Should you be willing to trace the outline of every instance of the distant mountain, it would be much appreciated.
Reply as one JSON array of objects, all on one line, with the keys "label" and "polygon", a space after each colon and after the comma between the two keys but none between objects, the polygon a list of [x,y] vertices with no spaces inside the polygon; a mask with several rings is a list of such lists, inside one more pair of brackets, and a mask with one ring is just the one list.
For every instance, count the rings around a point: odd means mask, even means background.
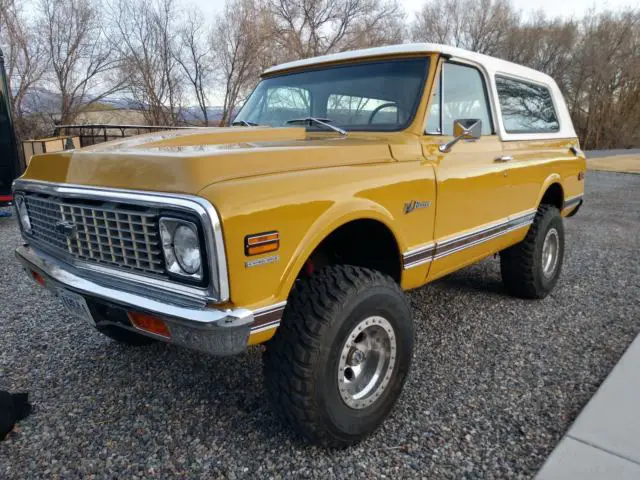
[{"label": "distant mountain", "polygon": [[[53,117],[59,112],[61,102],[61,98],[60,94],[41,88],[34,88],[26,94],[23,105],[25,113],[30,114],[47,114]],[[139,110],[139,103],[129,98],[112,96],[101,99],[98,103],[102,105],[111,107],[115,109],[122,109]],[[199,122],[204,120],[204,116],[201,110],[198,106],[188,106],[183,109],[181,113],[182,120],[189,123]],[[212,106],[207,108],[208,117],[211,122],[219,121],[222,117],[223,107],[217,106]]]},{"label": "distant mountain", "polygon": [[117,109],[128,109],[137,110],[139,107],[139,103],[125,97],[107,97],[100,100],[99,103],[105,105],[111,106]]},{"label": "distant mountain", "polygon": [[[191,106],[183,109],[181,113],[181,118],[186,122],[204,121],[204,117],[203,113],[199,107],[195,106]],[[223,112],[223,107],[211,106],[213,107],[207,107],[207,114],[209,121],[221,121]]]},{"label": "distant mountain", "polygon": [[35,88],[27,92],[23,102],[23,108],[25,113],[30,114],[41,114],[43,113],[53,115],[59,112],[61,103],[61,97],[59,94],[40,88]]}]

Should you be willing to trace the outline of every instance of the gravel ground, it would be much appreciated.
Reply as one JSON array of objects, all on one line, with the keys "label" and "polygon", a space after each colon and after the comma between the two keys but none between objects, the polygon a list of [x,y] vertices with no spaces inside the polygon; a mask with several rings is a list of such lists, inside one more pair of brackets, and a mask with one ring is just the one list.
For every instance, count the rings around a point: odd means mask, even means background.
[{"label": "gravel ground", "polygon": [[529,302],[507,297],[501,286],[497,259],[490,259],[410,293],[419,331],[413,370],[401,400],[381,430],[360,445],[341,451],[328,451],[304,445],[283,428],[266,405],[258,348],[234,358],[212,358],[162,344],[138,349],[121,347],[73,320],[20,271],[11,253],[20,240],[13,219],[0,219],[0,298],[2,309],[0,332],[0,388],[30,391],[37,409],[8,441],[0,443],[0,478],[133,478],[145,476],[339,478],[374,477],[482,478],[532,477],[640,329],[640,261],[640,176],[589,172],[586,204],[578,215],[567,221],[567,257],[561,281],[553,295],[542,301]]}]

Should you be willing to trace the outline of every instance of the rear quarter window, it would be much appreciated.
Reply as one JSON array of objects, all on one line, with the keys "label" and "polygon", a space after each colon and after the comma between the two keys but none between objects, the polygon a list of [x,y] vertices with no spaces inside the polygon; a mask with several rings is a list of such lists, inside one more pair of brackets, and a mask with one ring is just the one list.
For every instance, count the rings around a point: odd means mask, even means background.
[{"label": "rear quarter window", "polygon": [[552,99],[551,92],[547,87],[537,84],[496,75],[496,84],[504,128],[507,133],[551,133],[559,131],[559,123]]}]

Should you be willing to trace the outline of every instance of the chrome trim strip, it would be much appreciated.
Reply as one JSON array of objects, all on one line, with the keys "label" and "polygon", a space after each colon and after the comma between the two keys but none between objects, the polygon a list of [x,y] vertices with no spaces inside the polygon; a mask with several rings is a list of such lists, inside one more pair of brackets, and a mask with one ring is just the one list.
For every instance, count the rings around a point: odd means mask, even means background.
[{"label": "chrome trim strip", "polygon": [[433,255],[431,255],[420,260],[409,263],[407,263],[403,264],[403,269],[407,269],[411,268],[431,262],[433,259]]},{"label": "chrome trim strip", "polygon": [[537,213],[538,209],[537,208],[533,208],[511,216],[509,218],[510,221],[516,220],[524,217],[528,217],[532,215],[535,217]]},{"label": "chrome trim strip", "polygon": [[263,314],[276,310],[284,310],[285,307],[287,303],[287,301],[282,301],[268,306],[259,308],[255,310],[254,309],[254,313],[259,314]]},{"label": "chrome trim strip", "polygon": [[153,284],[153,286],[174,293],[178,291],[186,296],[198,297],[217,302],[223,302],[229,299],[229,291],[227,263],[220,219],[213,205],[204,198],[192,195],[141,191],[69,184],[58,184],[44,181],[19,179],[14,182],[13,191],[29,191],[63,196],[69,198],[107,200],[153,207],[161,207],[186,211],[197,214],[200,218],[207,242],[206,246],[211,277],[213,281],[208,289],[193,287],[173,281],[155,279],[142,275],[122,275],[121,271],[100,266],[97,270],[95,265],[82,262],[74,263],[78,268],[97,271],[106,275],[145,285]]},{"label": "chrome trim strip", "polygon": [[506,234],[524,227],[531,225],[532,221],[533,220],[516,224],[515,224],[504,229],[491,234],[485,237],[480,238],[463,245],[450,250],[438,253],[436,255],[433,260],[436,260],[461,251],[478,245],[499,237]]},{"label": "chrome trim strip", "polygon": [[254,310],[254,320],[252,325],[251,332],[254,333],[278,326],[283,315],[287,302],[283,301],[269,306]]},{"label": "chrome trim strip", "polygon": [[580,203],[584,196],[584,194],[580,194],[575,196],[566,198],[563,203],[563,210],[574,206]]},{"label": "chrome trim strip", "polygon": [[411,250],[403,254],[403,268],[404,270],[436,260],[472,247],[532,224],[537,211],[536,209],[531,209],[520,213],[494,224],[454,237],[442,242],[434,244],[430,244]]},{"label": "chrome trim strip", "polygon": [[100,299],[138,311],[146,312],[166,318],[175,323],[198,329],[219,328],[248,327],[253,322],[254,316],[252,311],[243,308],[226,310],[186,307],[153,299],[137,294],[124,291],[99,284],[76,275],[59,264],[57,259],[35,250],[27,245],[16,248],[16,257],[29,269],[34,269],[45,275],[45,282],[59,284],[63,287],[87,296]]},{"label": "chrome trim strip", "polygon": [[278,320],[258,327],[252,327],[250,333],[253,334],[258,333],[269,330],[279,327],[280,323],[280,320]]},{"label": "chrome trim strip", "polygon": [[411,250],[403,254],[403,268],[406,269],[410,268],[430,262],[434,256],[436,247],[435,243],[430,243],[425,245]]}]

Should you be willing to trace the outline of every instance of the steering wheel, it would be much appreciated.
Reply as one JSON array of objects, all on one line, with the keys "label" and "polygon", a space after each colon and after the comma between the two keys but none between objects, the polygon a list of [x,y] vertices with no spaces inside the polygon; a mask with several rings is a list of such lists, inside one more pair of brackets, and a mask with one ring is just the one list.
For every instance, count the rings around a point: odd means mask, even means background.
[{"label": "steering wheel", "polygon": [[397,103],[393,102],[389,102],[381,105],[380,105],[374,109],[370,115],[368,120],[368,124],[372,124],[374,118],[376,114],[380,112],[382,109],[393,106],[397,108]]}]

